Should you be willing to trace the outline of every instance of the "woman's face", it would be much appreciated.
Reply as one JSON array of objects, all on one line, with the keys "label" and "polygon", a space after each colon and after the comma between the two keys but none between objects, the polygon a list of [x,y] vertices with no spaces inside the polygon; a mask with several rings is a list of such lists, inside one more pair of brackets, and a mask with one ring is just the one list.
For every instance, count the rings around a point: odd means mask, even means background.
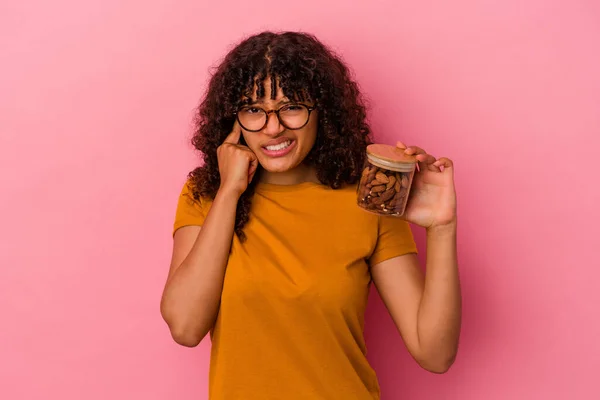
[{"label": "woman's face", "polygon": [[[316,109],[310,113],[308,123],[300,129],[288,129],[281,124],[275,113],[269,113],[267,123],[262,130],[257,132],[247,131],[242,125],[242,134],[247,145],[256,155],[261,166],[268,172],[284,172],[291,171],[302,163],[312,148],[316,140],[318,120]],[[276,98],[271,100],[271,78],[264,80],[265,98],[256,99],[256,88],[253,95],[251,107],[257,107],[247,112],[256,114],[258,107],[266,111],[277,110],[287,104],[294,104],[283,93],[280,87],[277,87]],[[313,106],[311,102],[303,102],[308,106]]]}]

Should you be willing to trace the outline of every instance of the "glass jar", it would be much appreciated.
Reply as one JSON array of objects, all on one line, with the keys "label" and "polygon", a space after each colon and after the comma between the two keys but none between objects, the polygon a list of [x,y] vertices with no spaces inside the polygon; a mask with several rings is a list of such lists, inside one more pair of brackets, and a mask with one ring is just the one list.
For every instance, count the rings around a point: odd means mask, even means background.
[{"label": "glass jar", "polygon": [[400,216],[404,214],[416,167],[417,161],[415,156],[405,154],[403,149],[383,144],[372,144],[367,147],[367,156],[365,164],[357,190],[357,203],[361,208],[379,215]]}]

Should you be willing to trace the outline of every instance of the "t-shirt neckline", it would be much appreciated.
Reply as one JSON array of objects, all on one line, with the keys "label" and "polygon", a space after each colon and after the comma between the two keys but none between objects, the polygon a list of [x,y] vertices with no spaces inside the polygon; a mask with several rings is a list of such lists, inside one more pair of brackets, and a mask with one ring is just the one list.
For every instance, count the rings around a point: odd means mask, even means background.
[{"label": "t-shirt neckline", "polygon": [[256,185],[256,191],[282,192],[290,192],[307,189],[319,187],[323,187],[324,185],[314,182],[304,182],[296,184],[287,185],[264,183],[261,182]]}]

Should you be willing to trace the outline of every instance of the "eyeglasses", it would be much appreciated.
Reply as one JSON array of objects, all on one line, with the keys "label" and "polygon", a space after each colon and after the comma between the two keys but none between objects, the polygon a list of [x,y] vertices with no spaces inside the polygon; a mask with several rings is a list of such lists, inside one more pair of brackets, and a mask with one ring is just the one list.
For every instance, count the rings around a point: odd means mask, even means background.
[{"label": "eyeglasses", "polygon": [[235,113],[238,121],[242,128],[251,132],[258,132],[264,129],[268,122],[269,113],[275,113],[280,123],[286,128],[292,130],[297,130],[302,128],[308,123],[311,112],[316,108],[297,103],[284,105],[276,110],[271,110],[267,111],[259,107],[253,106],[245,106]]}]

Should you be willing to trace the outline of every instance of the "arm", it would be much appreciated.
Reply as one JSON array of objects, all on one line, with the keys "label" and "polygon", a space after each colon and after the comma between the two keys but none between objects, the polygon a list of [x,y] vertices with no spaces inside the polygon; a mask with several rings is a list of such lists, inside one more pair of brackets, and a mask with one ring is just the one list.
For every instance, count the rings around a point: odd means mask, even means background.
[{"label": "arm", "polygon": [[161,302],[161,313],[168,326],[175,341],[183,346],[193,347],[200,343],[213,326],[218,313],[226,268],[233,236],[238,201],[256,172],[258,163],[255,155],[245,146],[239,144],[241,132],[239,124],[235,123],[233,129],[224,142],[217,150],[221,185],[201,227],[197,226],[184,226],[175,231],[171,265]]},{"label": "arm", "polygon": [[233,235],[236,211],[237,197],[226,193],[218,192],[202,227],[196,226],[185,226],[175,232],[170,270],[161,301],[161,314],[168,325],[174,340],[179,344],[190,347],[196,346],[212,328],[218,312],[225,271]]},{"label": "arm", "polygon": [[435,227],[427,230],[427,251],[426,276],[424,277],[417,257],[414,253],[397,257],[378,263],[372,267],[373,280],[412,357],[426,370],[436,373],[445,373],[453,363],[457,352],[461,322],[461,299],[456,250],[456,222],[447,226]]}]

